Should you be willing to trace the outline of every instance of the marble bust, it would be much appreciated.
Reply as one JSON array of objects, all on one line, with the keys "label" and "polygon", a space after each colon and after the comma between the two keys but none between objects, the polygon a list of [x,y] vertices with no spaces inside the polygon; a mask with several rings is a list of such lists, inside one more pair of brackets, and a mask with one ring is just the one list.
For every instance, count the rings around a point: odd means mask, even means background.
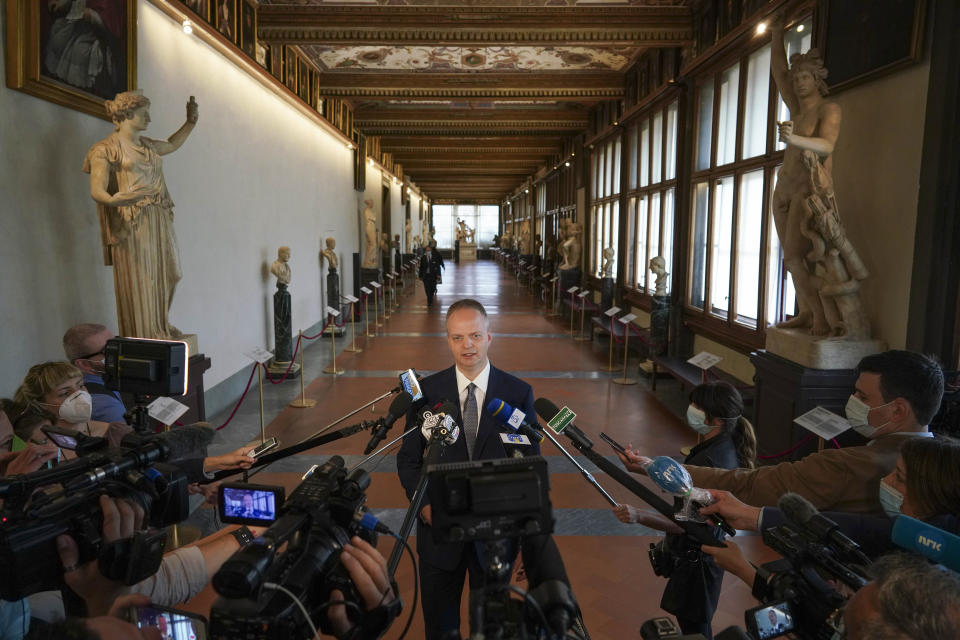
[{"label": "marble bust", "polygon": [[606,247],[602,253],[603,257],[602,270],[602,277],[607,278],[612,278],[613,274],[615,250],[613,247]]},{"label": "marble bust", "polygon": [[661,255],[650,259],[649,268],[652,273],[656,275],[655,288],[654,296],[663,296],[667,295],[667,277],[669,274],[666,270],[666,261]]},{"label": "marble bust", "polygon": [[278,285],[289,285],[292,274],[289,264],[291,254],[289,246],[281,246],[278,250],[278,257],[272,264],[270,268],[271,273],[277,278]]},{"label": "marble bust", "polygon": [[328,261],[328,270],[335,271],[338,267],[338,258],[335,251],[336,245],[335,237],[327,237],[325,240],[325,248],[320,255]]}]

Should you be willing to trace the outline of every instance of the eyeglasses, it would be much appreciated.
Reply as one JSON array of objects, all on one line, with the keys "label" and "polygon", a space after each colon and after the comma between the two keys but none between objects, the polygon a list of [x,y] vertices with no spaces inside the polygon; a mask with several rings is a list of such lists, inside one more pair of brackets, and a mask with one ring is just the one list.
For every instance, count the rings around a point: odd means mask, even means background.
[{"label": "eyeglasses", "polygon": [[76,358],[75,359],[85,360],[89,360],[96,356],[101,355],[105,355],[105,348],[96,352]]}]

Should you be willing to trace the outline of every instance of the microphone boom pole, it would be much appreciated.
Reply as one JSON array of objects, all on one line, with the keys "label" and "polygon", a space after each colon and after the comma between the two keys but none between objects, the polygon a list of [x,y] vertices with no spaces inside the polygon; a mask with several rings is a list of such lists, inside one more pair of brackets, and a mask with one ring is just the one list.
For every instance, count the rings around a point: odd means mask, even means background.
[{"label": "microphone boom pole", "polygon": [[594,488],[598,490],[614,508],[620,505],[599,483],[590,472],[581,465],[553,436],[550,432],[549,428],[545,428],[542,432],[567,458],[573,464],[578,468],[583,476]]}]

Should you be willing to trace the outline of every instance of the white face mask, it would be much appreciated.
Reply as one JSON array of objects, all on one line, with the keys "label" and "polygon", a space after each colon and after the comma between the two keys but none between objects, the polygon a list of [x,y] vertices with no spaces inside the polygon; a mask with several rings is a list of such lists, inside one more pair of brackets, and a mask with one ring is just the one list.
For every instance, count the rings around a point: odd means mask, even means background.
[{"label": "white face mask", "polygon": [[66,398],[59,408],[58,414],[61,419],[71,424],[79,424],[88,422],[91,418],[92,412],[92,399],[89,393],[85,390],[81,389]]},{"label": "white face mask", "polygon": [[888,517],[893,518],[901,514],[904,497],[900,491],[881,480],[879,488],[879,500],[884,511]]},{"label": "white face mask", "polygon": [[879,430],[886,426],[889,422],[884,423],[878,427],[874,427],[870,425],[868,420],[870,411],[887,406],[892,403],[892,401],[876,407],[870,407],[864,402],[852,394],[848,400],[845,407],[845,415],[852,428],[861,435],[867,438],[873,438]]},{"label": "white face mask", "polygon": [[692,404],[688,406],[686,414],[687,421],[690,427],[695,430],[698,434],[705,435],[714,429],[715,427],[706,424],[706,413],[702,410]]}]

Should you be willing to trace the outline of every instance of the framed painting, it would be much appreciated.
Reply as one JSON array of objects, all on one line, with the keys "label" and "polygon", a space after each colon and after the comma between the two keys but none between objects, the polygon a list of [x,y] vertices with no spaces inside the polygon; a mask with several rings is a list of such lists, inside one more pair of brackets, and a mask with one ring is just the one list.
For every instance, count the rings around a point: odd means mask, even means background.
[{"label": "framed painting", "polygon": [[269,45],[269,68],[270,72],[279,82],[284,83],[284,60],[283,56],[284,52],[284,45]]},{"label": "framed painting", "polygon": [[237,43],[237,9],[235,0],[215,0],[215,14],[213,22],[216,29],[225,37],[233,43]]},{"label": "framed painting", "polygon": [[240,0],[240,35],[241,49],[250,57],[256,59],[257,55],[256,20],[256,6],[248,0]]},{"label": "framed painting", "polygon": [[104,99],[111,99],[118,93],[136,88],[136,0],[87,0],[86,4],[62,0],[39,2],[32,0],[6,0],[6,66],[7,86],[55,103],[108,120],[104,107]]},{"label": "framed painting", "polygon": [[284,83],[295,95],[297,92],[297,56],[293,48],[288,45],[285,46],[284,63],[285,67],[284,76]]},{"label": "framed painting", "polygon": [[298,58],[297,62],[298,70],[298,96],[305,102],[309,104],[310,102],[310,71],[306,61],[302,58]]},{"label": "framed painting", "polygon": [[839,90],[919,61],[922,55],[922,38],[925,22],[926,0],[829,0],[825,5],[819,42],[823,43],[824,63],[829,73],[827,81],[831,91]]},{"label": "framed painting", "polygon": [[180,3],[190,10],[205,21],[209,21],[210,11],[210,0],[180,0]]},{"label": "framed painting", "polygon": [[271,70],[270,57],[270,50],[267,45],[258,42],[256,45],[256,60],[259,65],[265,69]]}]

